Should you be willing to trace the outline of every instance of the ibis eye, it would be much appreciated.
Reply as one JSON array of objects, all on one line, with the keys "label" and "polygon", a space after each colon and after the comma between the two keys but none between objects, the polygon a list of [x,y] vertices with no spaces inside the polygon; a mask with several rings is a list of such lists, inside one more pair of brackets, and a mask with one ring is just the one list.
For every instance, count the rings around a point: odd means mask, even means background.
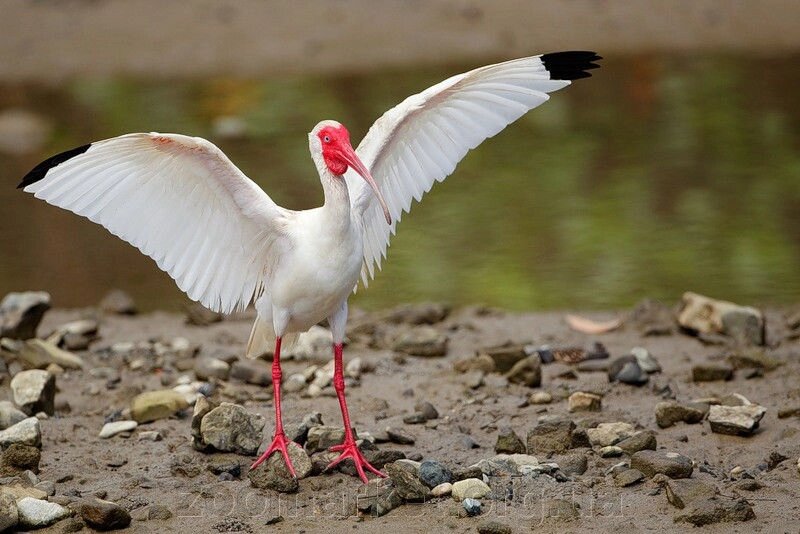
[{"label": "ibis eye", "polygon": [[323,137],[324,141],[325,142],[327,143],[330,142],[330,137],[327,135]]}]

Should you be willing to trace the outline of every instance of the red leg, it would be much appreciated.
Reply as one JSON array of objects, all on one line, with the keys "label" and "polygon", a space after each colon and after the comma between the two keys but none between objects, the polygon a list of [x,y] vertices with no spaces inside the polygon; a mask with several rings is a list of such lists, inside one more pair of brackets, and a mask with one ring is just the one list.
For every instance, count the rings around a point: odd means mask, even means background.
[{"label": "red leg", "polygon": [[285,434],[282,422],[280,390],[282,375],[280,360],[281,337],[277,337],[273,361],[272,372],[272,377],[274,394],[275,412],[275,430],[272,443],[267,449],[251,466],[251,470],[256,468],[275,452],[280,451],[289,470],[293,477],[297,476],[289,456],[287,447],[291,442]]},{"label": "red leg", "polygon": [[382,477],[388,476],[371,465],[365,460],[355,441],[352,430],[344,392],[345,387],[344,382],[342,357],[343,353],[343,347],[341,343],[334,344],[334,365],[335,365],[333,382],[339,402],[344,424],[344,428],[345,438],[342,444],[331,447],[330,450],[337,452],[341,451],[341,455],[329,464],[326,469],[331,469],[344,460],[349,458],[353,460],[360,479],[365,483],[368,481],[364,469],[365,468],[376,475]]}]

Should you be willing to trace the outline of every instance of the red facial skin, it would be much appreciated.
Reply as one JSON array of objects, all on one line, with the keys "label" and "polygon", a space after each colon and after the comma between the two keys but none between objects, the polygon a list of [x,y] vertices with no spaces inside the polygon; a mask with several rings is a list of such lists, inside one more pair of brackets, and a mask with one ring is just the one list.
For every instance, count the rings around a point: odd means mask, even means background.
[{"label": "red facial skin", "polygon": [[352,148],[348,131],[343,125],[337,128],[330,126],[324,128],[317,133],[321,143],[323,158],[329,170],[335,175],[339,176],[344,175],[348,167],[348,163],[343,159],[342,154],[345,147],[352,152]]}]

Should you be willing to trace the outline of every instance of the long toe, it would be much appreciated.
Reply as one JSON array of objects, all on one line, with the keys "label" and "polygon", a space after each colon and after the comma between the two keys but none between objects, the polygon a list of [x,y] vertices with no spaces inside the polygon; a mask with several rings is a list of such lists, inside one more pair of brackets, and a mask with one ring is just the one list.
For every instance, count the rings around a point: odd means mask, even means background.
[{"label": "long toe", "polygon": [[286,466],[293,478],[297,478],[296,472],[292,464],[287,447],[293,442],[287,438],[285,434],[276,434],[274,437],[272,442],[265,452],[252,464],[250,468],[251,470],[255,469],[275,452],[280,452],[284,460]]},{"label": "long toe", "polygon": [[335,459],[326,467],[326,471],[331,469],[340,463],[347,459],[352,459],[358,475],[365,485],[368,481],[364,469],[380,477],[385,478],[388,476],[373,466],[366,460],[355,442],[347,442],[333,447],[328,450],[335,451],[342,451],[340,455]]}]

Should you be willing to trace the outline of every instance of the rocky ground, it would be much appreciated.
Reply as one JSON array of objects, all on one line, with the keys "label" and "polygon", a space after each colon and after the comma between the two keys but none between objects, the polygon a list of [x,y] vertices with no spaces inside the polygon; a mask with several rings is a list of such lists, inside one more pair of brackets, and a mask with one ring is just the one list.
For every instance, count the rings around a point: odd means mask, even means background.
[{"label": "rocky ground", "polygon": [[414,305],[381,312],[352,312],[346,350],[348,397],[354,424],[367,457],[391,476],[362,485],[347,463],[335,472],[321,472],[332,456],[325,448],[341,440],[340,417],[331,382],[329,335],[323,327],[301,340],[284,360],[284,413],[288,433],[302,445],[291,452],[302,479],[291,480],[276,457],[249,474],[248,467],[271,433],[273,414],[269,362],[240,360],[253,317],[221,318],[194,308],[184,314],[139,314],[124,294],[114,294],[93,310],[51,310],[47,294],[15,294],[0,303],[0,471],[0,529],[70,532],[91,528],[160,532],[360,531],[557,532],[676,530],[704,524],[709,532],[780,532],[796,530],[800,492],[798,461],[800,454],[799,317],[786,310],[758,310],[687,294],[677,310],[649,301],[622,313],[590,314],[595,320],[555,313],[511,313],[479,307],[451,310],[441,305]]}]

